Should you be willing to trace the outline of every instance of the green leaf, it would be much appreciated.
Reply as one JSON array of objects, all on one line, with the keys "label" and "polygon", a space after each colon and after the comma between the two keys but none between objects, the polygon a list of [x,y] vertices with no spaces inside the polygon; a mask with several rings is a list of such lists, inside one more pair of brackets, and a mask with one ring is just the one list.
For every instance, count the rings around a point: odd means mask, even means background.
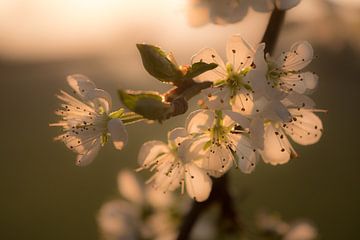
[{"label": "green leaf", "polygon": [[168,58],[167,54],[158,47],[152,45],[144,44],[137,44],[137,47],[141,55],[142,61],[145,68],[148,73],[159,80],[163,82],[172,83],[176,85],[180,84],[183,77],[183,75],[177,65]]},{"label": "green leaf", "polygon": [[155,92],[135,91],[127,91],[119,90],[118,92],[121,100],[125,106],[134,112],[141,115],[145,118],[152,120],[156,120],[160,121],[164,120],[168,117],[170,110],[170,104],[163,102],[163,98],[160,94]]},{"label": "green leaf", "polygon": [[202,62],[198,62],[193,64],[192,65],[188,71],[186,75],[187,78],[193,78],[205,72],[213,69],[217,67],[218,65],[215,63],[208,63]]}]

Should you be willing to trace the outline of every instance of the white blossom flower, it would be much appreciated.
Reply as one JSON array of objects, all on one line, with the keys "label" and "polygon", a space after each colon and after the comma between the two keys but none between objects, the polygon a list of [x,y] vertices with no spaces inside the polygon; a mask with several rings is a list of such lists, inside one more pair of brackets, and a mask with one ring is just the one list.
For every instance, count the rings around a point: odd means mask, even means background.
[{"label": "white blossom flower", "polygon": [[209,196],[212,186],[212,181],[205,171],[198,167],[194,162],[196,160],[202,156],[192,155],[191,158],[186,153],[188,149],[189,141],[185,128],[177,128],[168,133],[168,145],[160,141],[151,141],[144,143],[139,152],[138,160],[141,167],[140,170],[149,168],[156,171],[155,173],[148,181],[154,188],[163,192],[172,191],[181,186],[181,190],[183,193],[185,187],[189,196],[197,201],[205,201]]},{"label": "white blossom flower", "polygon": [[293,222],[287,222],[282,219],[280,215],[276,214],[272,214],[265,212],[260,212],[256,217],[256,225],[259,230],[268,234],[271,234],[279,239],[286,240],[313,240],[317,238],[318,232],[316,228],[309,222],[305,220],[297,220]]},{"label": "white blossom flower", "polygon": [[302,94],[317,87],[318,77],[315,73],[308,71],[301,71],[313,60],[313,50],[311,46],[308,42],[305,41],[301,42],[297,42],[293,44],[288,52],[283,52],[275,61],[267,54],[264,60],[264,51],[265,45],[261,44],[257,49],[254,59],[255,69],[250,72],[247,77],[256,94],[268,96],[272,94],[276,89],[287,93],[296,92]]},{"label": "white blossom flower", "polygon": [[192,57],[192,63],[198,62],[215,63],[219,65],[216,68],[208,71],[200,75],[194,79],[197,82],[203,82],[208,81],[213,83],[214,87],[207,89],[203,92],[205,95],[205,102],[208,107],[212,109],[230,109],[247,115],[251,114],[254,109],[253,97],[251,88],[248,82],[245,81],[246,74],[250,71],[253,60],[254,50],[245,40],[238,35],[234,35],[228,40],[226,48],[227,62],[226,66],[221,58],[214,49],[208,48],[203,49]]},{"label": "white blossom flower", "polygon": [[296,157],[297,153],[293,148],[287,137],[288,136],[295,142],[302,145],[308,145],[313,144],[319,141],[322,135],[323,127],[322,122],[318,116],[313,113],[321,110],[313,109],[314,105],[311,99],[303,95],[297,95],[290,95],[283,103],[287,106],[292,118],[290,122],[265,120],[264,139],[264,147],[261,153],[263,160],[267,163],[275,165],[279,164],[283,164],[289,161],[291,157]]},{"label": "white blossom flower", "polygon": [[130,170],[122,170],[118,175],[118,189],[120,194],[123,199],[118,199],[112,200],[103,204],[97,216],[97,220],[102,237],[106,240],[125,239],[125,240],[136,239],[154,239],[158,240],[175,239],[177,223],[172,217],[170,209],[175,208],[181,211],[182,209],[176,206],[176,202],[171,194],[167,194],[157,191],[151,187],[142,185]]},{"label": "white blossom flower", "polygon": [[188,151],[189,156],[194,153],[203,155],[204,157],[197,160],[196,162],[198,166],[205,170],[211,175],[215,177],[219,177],[228,171],[231,167],[234,164],[244,172],[249,174],[254,169],[257,161],[257,154],[254,149],[244,131],[237,130],[243,128],[247,128],[249,124],[248,120],[239,114],[226,110],[222,111],[198,110],[189,115],[186,121],[186,129],[193,137],[191,146]]},{"label": "white blossom flower", "polygon": [[49,125],[62,127],[64,132],[54,139],[63,141],[68,148],[77,153],[76,164],[79,166],[85,166],[92,162],[98,153],[102,145],[104,145],[110,133],[115,148],[121,150],[127,142],[128,137],[127,132],[123,123],[120,118],[111,118],[110,110],[112,106],[111,97],[106,91],[96,88],[95,84],[86,77],[82,75],[72,75],[67,77],[67,82],[73,90],[73,92],[77,98],[74,97],[62,90],[57,97],[64,103],[60,104],[62,108],[54,112],[63,119],[58,122]]},{"label": "white blossom flower", "polygon": [[318,236],[318,232],[316,228],[311,224],[307,222],[303,221],[302,221],[291,225],[289,230],[285,235],[283,239],[284,240],[313,240],[317,238]]},{"label": "white blossom flower", "polygon": [[234,23],[241,21],[248,14],[250,7],[257,12],[269,12],[276,8],[282,10],[286,10],[294,7],[299,4],[300,0],[221,0],[223,1],[215,0],[188,0],[187,9],[187,15],[188,21],[191,26],[197,27],[202,26],[209,22],[220,25]]}]

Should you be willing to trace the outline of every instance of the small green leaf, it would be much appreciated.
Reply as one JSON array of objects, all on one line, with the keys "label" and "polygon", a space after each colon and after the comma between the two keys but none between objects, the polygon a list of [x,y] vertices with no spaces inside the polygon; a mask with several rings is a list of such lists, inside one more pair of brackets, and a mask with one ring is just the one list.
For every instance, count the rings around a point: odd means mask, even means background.
[{"label": "small green leaf", "polygon": [[172,83],[176,85],[180,84],[183,77],[183,75],[176,63],[172,62],[164,51],[163,51],[158,47],[152,45],[144,44],[137,44],[137,47],[141,55],[142,61],[144,66],[148,73],[159,80],[163,82]]},{"label": "small green leaf", "polygon": [[217,67],[218,65],[215,63],[208,63],[202,62],[198,62],[193,64],[192,65],[188,71],[186,75],[187,78],[193,78],[205,72],[213,69]]},{"label": "small green leaf", "polygon": [[126,91],[118,90],[120,98],[124,105],[132,111],[143,116],[144,117],[151,120],[156,120],[160,121],[164,120],[168,117],[170,110],[170,104],[163,102],[163,98],[160,94],[155,92],[130,91]]}]

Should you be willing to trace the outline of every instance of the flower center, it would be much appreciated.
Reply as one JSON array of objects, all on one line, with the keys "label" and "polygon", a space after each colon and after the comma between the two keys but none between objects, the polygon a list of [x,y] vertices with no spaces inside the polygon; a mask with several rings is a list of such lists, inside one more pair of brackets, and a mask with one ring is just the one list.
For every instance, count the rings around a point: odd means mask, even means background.
[{"label": "flower center", "polygon": [[238,72],[233,68],[232,64],[227,64],[226,68],[227,72],[227,78],[225,81],[225,83],[229,88],[231,92],[231,96],[233,97],[234,96],[238,93],[239,90],[244,88],[248,90],[251,90],[251,88],[249,84],[245,83],[244,78],[249,71],[251,70],[250,68],[242,69],[242,70]]}]

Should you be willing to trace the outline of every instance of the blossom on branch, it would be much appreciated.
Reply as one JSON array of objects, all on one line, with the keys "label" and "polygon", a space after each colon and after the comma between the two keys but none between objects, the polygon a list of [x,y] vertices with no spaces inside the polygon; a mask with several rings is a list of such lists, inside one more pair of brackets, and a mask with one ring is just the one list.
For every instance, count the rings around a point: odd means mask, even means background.
[{"label": "blossom on branch", "polygon": [[195,161],[203,157],[198,154],[188,154],[190,142],[189,136],[184,128],[176,128],[168,133],[168,145],[160,141],[150,141],[143,144],[139,152],[138,161],[141,166],[139,170],[146,169],[154,170],[156,171],[152,177],[148,181],[154,188],[164,192],[173,191],[179,187],[181,187],[181,192],[183,193],[185,187],[189,196],[197,201],[205,201],[209,196],[212,185],[212,181],[205,171],[196,165]]},{"label": "blossom on branch", "polygon": [[234,35],[228,40],[226,48],[227,61],[226,65],[214,49],[208,48],[203,49],[192,57],[192,62],[217,63],[217,67],[198,76],[194,80],[197,82],[211,81],[214,86],[203,91],[205,98],[205,102],[208,107],[212,109],[232,109],[235,111],[241,111],[243,114],[248,115],[252,113],[254,107],[252,90],[245,77],[250,70],[253,62],[254,50],[249,43],[244,40],[240,35]]},{"label": "blossom on branch", "polygon": [[193,136],[191,140],[192,142],[189,152],[203,155],[204,157],[196,161],[196,164],[201,168],[207,171],[210,176],[219,177],[224,174],[231,168],[233,164],[243,172],[248,174],[254,170],[257,160],[258,155],[255,149],[250,143],[246,129],[249,125],[249,121],[244,117],[237,113],[227,110],[222,111],[198,110],[189,115],[186,121],[186,130]]},{"label": "blossom on branch", "polygon": [[107,142],[110,135],[116,149],[121,150],[127,142],[128,136],[126,129],[123,122],[119,117],[123,115],[122,111],[111,113],[112,102],[110,96],[106,91],[96,88],[95,84],[86,77],[82,75],[72,75],[67,77],[67,81],[73,91],[74,97],[66,92],[61,90],[59,94],[55,96],[62,101],[61,105],[61,109],[56,110],[54,113],[62,118],[59,122],[50,124],[50,126],[54,126],[61,127],[64,132],[55,138],[55,140],[63,141],[68,148],[78,154],[76,160],[76,165],[83,166],[90,164],[94,159],[103,145]]}]

